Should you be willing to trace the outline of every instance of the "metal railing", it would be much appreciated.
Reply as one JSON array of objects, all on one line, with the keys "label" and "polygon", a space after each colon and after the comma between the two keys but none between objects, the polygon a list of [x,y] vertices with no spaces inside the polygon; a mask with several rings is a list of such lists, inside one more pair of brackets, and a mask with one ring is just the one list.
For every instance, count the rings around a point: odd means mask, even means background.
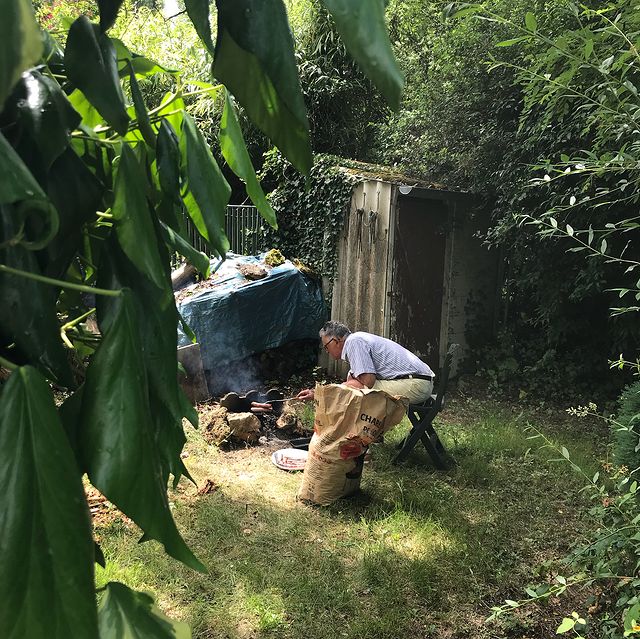
[{"label": "metal railing", "polygon": [[[230,243],[230,250],[236,254],[247,255],[255,255],[259,249],[259,239],[261,232],[261,219],[256,206],[238,205],[228,205],[225,218],[225,231]],[[200,235],[191,219],[185,214],[184,219],[186,233],[192,246],[197,250],[211,256],[210,246]],[[175,253],[172,257],[172,268],[176,268],[180,263],[181,257]]]},{"label": "metal railing", "polygon": [[236,205],[228,205],[226,215],[226,234],[229,240],[231,246],[230,250],[237,254],[246,255],[252,255],[258,252],[258,242],[260,231],[260,217],[256,206]]}]

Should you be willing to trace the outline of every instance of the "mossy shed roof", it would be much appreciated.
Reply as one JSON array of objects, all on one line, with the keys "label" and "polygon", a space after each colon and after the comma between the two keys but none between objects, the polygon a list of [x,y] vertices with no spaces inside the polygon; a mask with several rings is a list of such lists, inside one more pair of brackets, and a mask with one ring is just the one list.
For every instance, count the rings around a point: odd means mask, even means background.
[{"label": "mossy shed roof", "polygon": [[338,159],[339,169],[355,177],[364,180],[377,180],[400,185],[408,185],[420,188],[442,190],[448,190],[445,185],[415,177],[399,171],[394,167],[372,164],[358,161]]}]

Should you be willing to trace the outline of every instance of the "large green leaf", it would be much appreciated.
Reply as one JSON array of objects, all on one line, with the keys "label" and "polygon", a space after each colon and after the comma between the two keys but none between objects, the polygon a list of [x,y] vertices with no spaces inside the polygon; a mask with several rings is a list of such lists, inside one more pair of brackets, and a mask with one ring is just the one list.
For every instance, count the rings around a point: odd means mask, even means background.
[{"label": "large green leaf", "polygon": [[210,261],[207,255],[197,250],[186,240],[167,225],[163,223],[162,227],[163,231],[162,235],[165,241],[172,250],[184,256],[189,262],[195,266],[205,279],[208,279],[210,272]]},{"label": "large green leaf", "polygon": [[[13,356],[18,363],[29,363],[37,366],[51,379],[63,385],[72,386],[74,382],[60,338],[59,328],[54,301],[57,292],[55,288],[36,280],[15,274],[1,272],[0,278],[0,344],[15,343]],[[19,216],[14,206],[8,205],[0,205],[0,263],[18,270],[39,275],[40,270],[35,253],[22,246],[11,243],[19,231]]]},{"label": "large green leaf", "polygon": [[68,97],[70,103],[77,112],[81,115],[82,121],[82,126],[85,130],[94,129],[99,126],[102,126],[104,122],[103,118],[92,103],[88,99],[79,89],[75,89]]},{"label": "large green leaf", "polygon": [[127,76],[131,67],[138,77],[148,77],[152,75],[158,74],[179,75],[180,71],[164,68],[156,62],[131,51],[120,39],[111,37],[110,39],[116,51],[118,70],[121,77]]},{"label": "large green leaf", "polygon": [[307,175],[311,167],[312,157],[309,136],[309,127],[295,62],[293,40],[290,32],[285,8],[281,0],[216,0],[218,11],[218,30],[214,63],[212,69],[213,75],[227,86],[243,107],[253,122],[269,137],[296,168]]},{"label": "large green leaf", "polygon": [[100,16],[100,27],[103,32],[106,32],[115,22],[119,8],[122,4],[123,0],[98,0],[98,4]]},{"label": "large green leaf", "polygon": [[190,639],[191,633],[186,623],[170,620],[155,606],[152,598],[148,594],[131,590],[123,584],[115,582],[110,582],[106,585],[99,608],[99,639]]},{"label": "large green leaf", "polygon": [[148,112],[134,72],[132,66],[130,66],[130,86],[138,127],[142,136],[151,149],[154,149],[156,144],[156,136],[151,124]]},{"label": "large green leaf", "polygon": [[156,147],[156,165],[158,173],[158,181],[163,192],[171,201],[179,202],[180,198],[180,151],[178,138],[170,123],[163,119],[161,123],[157,138]]},{"label": "large green leaf", "polygon": [[185,0],[185,8],[201,40],[205,45],[210,54],[214,55],[214,47],[211,34],[211,30],[209,20],[209,0]]},{"label": "large green leaf", "polygon": [[36,70],[23,74],[18,88],[17,103],[18,118],[24,126],[40,154],[44,168],[48,169],[52,163],[69,145],[71,133],[80,123],[81,117],[73,108],[58,84],[48,77]]},{"label": "large green leaf", "polygon": [[225,233],[225,223],[226,207],[229,201],[231,189],[220,170],[202,134],[197,128],[193,119],[189,114],[184,114],[180,147],[183,174],[186,179],[187,192],[183,198],[184,203],[189,215],[200,233],[220,256],[225,256],[230,245]]},{"label": "large green leaf", "polygon": [[149,204],[146,198],[144,185],[146,178],[133,152],[128,145],[123,144],[114,187],[114,201],[112,209],[119,241],[125,253],[141,272],[160,289],[164,288],[163,265],[159,257]]},{"label": "large green leaf", "polygon": [[93,563],[94,551],[90,519],[81,479],[72,452],[57,414],[51,392],[43,377],[33,367],[25,366],[13,372],[0,394],[0,482],[2,486],[0,505],[0,636],[6,639],[95,639],[98,629],[94,588]]},{"label": "large green leaf", "polygon": [[404,84],[404,79],[396,61],[389,39],[384,17],[385,7],[385,0],[321,0],[334,18],[339,33],[348,50],[367,76],[381,92],[390,106],[395,109],[399,108],[401,94]]},{"label": "large green leaf", "polygon": [[83,225],[95,219],[95,213],[99,209],[105,190],[104,186],[70,147],[53,162],[47,176],[47,192],[59,214],[60,227],[56,237],[37,255],[44,273],[51,277],[59,279],[66,273],[70,263],[82,245],[83,237]]},{"label": "large green leaf", "polygon": [[225,104],[221,120],[219,137],[221,151],[226,161],[235,174],[245,182],[248,195],[263,217],[273,228],[277,229],[276,215],[265,195],[257,178],[247,150],[239,123],[230,97],[227,92],[225,99]]},{"label": "large green leaf", "polygon": [[81,454],[91,483],[144,531],[146,539],[155,539],[161,542],[168,554],[197,570],[205,570],[183,541],[172,517],[166,492],[166,481],[164,477],[151,418],[148,394],[148,381],[140,345],[142,337],[139,328],[142,319],[136,311],[135,301],[130,291],[125,290],[121,296],[109,299],[107,310],[103,313],[99,305],[99,318],[103,339],[88,367],[83,394],[82,421],[79,431]]},{"label": "large green leaf", "polygon": [[43,49],[43,42],[33,12],[32,3],[28,0],[0,0],[0,53],[0,110],[1,112],[5,101],[24,70],[35,64],[41,56]]},{"label": "large green leaf", "polygon": [[[151,422],[161,465],[163,482],[167,480],[171,472],[176,483],[182,474],[189,476],[180,455],[186,440],[182,423],[183,416],[197,426],[197,415],[191,406],[183,402],[183,394],[177,382],[178,371],[176,341],[178,317],[170,279],[169,257],[158,236],[158,249],[166,266],[163,270],[164,285],[161,292],[145,278],[141,278],[136,268],[123,253],[117,242],[110,242],[108,250],[108,258],[102,266],[101,285],[111,289],[129,287],[133,292],[133,300],[138,318],[144,318],[144,328],[141,332],[139,346],[147,378]],[[114,313],[107,308],[113,305],[113,301],[101,300],[99,308],[101,318]]]},{"label": "large green leaf", "polygon": [[156,62],[136,53],[132,52],[121,40],[112,37],[111,40],[115,48],[118,62],[118,69],[121,76],[126,75],[129,67],[132,67],[137,76],[142,77],[147,77],[157,74],[180,75],[179,71],[166,68],[160,65]]},{"label": "large green leaf", "polygon": [[0,132],[0,204],[10,203],[30,199],[47,199],[40,186],[20,157]]},{"label": "large green leaf", "polygon": [[65,51],[65,64],[69,79],[88,99],[108,123],[122,136],[126,133],[129,121],[125,106],[124,97],[118,74],[116,55],[114,45],[108,37],[100,31],[99,26],[91,23],[85,16],[81,16],[74,21],[69,31]]}]

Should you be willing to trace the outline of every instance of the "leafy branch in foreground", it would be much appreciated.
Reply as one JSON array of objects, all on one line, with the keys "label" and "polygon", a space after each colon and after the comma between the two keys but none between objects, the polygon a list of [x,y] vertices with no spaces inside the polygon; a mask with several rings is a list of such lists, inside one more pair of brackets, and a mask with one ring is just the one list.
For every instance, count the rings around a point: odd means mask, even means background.
[{"label": "leafy branch in foreground", "polygon": [[[523,88],[523,107],[520,118],[520,131],[532,135],[552,125],[558,129],[571,118],[580,117],[579,146],[563,152],[557,160],[545,159],[531,168],[542,175],[531,180],[531,186],[542,190],[545,209],[534,212],[515,212],[520,223],[538,225],[542,237],[561,236],[571,238],[576,245],[568,250],[575,252],[584,251],[617,269],[620,286],[614,289],[622,299],[630,293],[640,302],[640,280],[632,277],[638,266],[640,218],[640,177],[638,170],[640,147],[636,139],[640,124],[640,98],[638,92],[640,73],[639,37],[640,19],[630,3],[620,0],[596,9],[568,1],[561,5],[573,20],[573,27],[554,37],[546,35],[533,14],[527,13],[523,24],[513,23],[485,9],[482,5],[470,4],[463,9],[476,16],[500,22],[511,27],[518,35],[497,45],[523,47],[527,53],[526,64],[510,65],[516,72],[516,80]],[[628,305],[615,308],[616,314],[640,309],[639,305]],[[510,63],[494,62],[490,68],[498,68]]]},{"label": "leafy branch in foreground", "polygon": [[[105,561],[94,541],[82,479],[86,473],[91,483],[141,528],[143,541],[159,540],[168,554],[196,570],[207,570],[191,551],[174,523],[167,496],[167,481],[189,475],[180,454],[185,442],[183,418],[197,426],[197,415],[178,385],[176,337],[179,318],[170,281],[170,251],[180,252],[206,274],[210,256],[198,253],[189,243],[183,225],[187,214],[215,254],[224,258],[229,245],[223,227],[230,189],[208,143],[185,107],[185,99],[200,91],[210,96],[226,92],[219,141],[225,162],[245,182],[248,193],[268,223],[276,226],[276,219],[251,166],[238,123],[234,98],[300,172],[308,173],[312,164],[309,135],[286,13],[281,0],[218,0],[215,47],[210,27],[209,3],[187,0],[186,9],[212,60],[213,82],[190,83],[178,73],[138,54],[107,33],[116,21],[123,0],[98,0],[99,23],[82,14],[55,36],[39,28],[29,0],[4,1],[0,33],[0,362],[10,372],[0,386],[0,475],[3,480],[0,532],[0,636],[12,639],[106,639],[132,635],[162,638],[188,637],[188,630],[159,615],[148,596],[113,582],[96,594],[93,563]],[[397,102],[402,85],[385,31],[383,1],[327,2],[339,28],[348,36],[348,48],[392,102]],[[65,390],[65,402],[56,407],[51,384]],[[165,93],[142,90],[158,79]],[[86,322],[96,308],[97,327]]]}]

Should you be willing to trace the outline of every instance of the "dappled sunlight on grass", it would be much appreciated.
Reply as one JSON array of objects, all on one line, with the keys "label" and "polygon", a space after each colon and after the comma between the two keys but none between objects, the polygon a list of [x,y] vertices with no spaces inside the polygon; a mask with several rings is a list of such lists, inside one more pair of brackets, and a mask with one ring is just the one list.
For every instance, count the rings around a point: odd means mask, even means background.
[{"label": "dappled sunlight on grass", "polygon": [[401,511],[396,511],[384,519],[378,520],[365,527],[363,538],[368,541],[360,547],[365,553],[368,546],[376,547],[380,550],[389,550],[411,559],[432,559],[444,550],[454,551],[457,545],[455,540],[443,529],[441,525],[430,518],[425,518]]},{"label": "dappled sunlight on grass", "polygon": [[495,420],[483,420],[475,424],[473,428],[466,428],[461,425],[450,424],[447,429],[447,435],[453,442],[453,451],[472,450],[475,457],[487,455],[492,457],[501,453],[511,456],[523,454],[531,445],[526,438],[530,435],[526,430],[526,423],[511,421],[506,422]]}]

